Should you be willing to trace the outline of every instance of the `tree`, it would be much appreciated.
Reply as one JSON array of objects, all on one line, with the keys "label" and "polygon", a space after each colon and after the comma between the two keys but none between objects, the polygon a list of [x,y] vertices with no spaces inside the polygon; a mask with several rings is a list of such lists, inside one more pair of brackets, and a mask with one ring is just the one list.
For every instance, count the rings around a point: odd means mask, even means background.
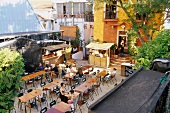
[{"label": "tree", "polygon": [[[142,43],[147,42],[147,41],[152,39],[153,36],[156,31],[161,30],[159,29],[164,23],[164,21],[168,18],[168,14],[166,17],[164,17],[166,12],[165,11],[167,8],[169,11],[170,7],[170,1],[168,0],[133,0],[134,1],[136,2],[132,2],[132,0],[131,0],[116,0],[120,3],[118,4],[113,4],[112,0],[95,0],[97,5],[98,2],[103,2],[109,5],[114,5],[120,8],[122,8],[125,13],[128,17],[129,19],[124,21],[130,22],[129,23],[131,24],[131,28],[135,31],[139,38],[141,42]],[[135,20],[137,19],[135,18],[139,18],[141,19],[140,22]],[[159,21],[159,22],[156,21],[160,20]]]},{"label": "tree", "polygon": [[151,62],[155,59],[158,58],[170,58],[170,39],[169,41],[170,33],[170,28],[169,30],[165,30],[161,32],[152,40],[148,41],[148,42],[143,44],[141,48],[140,46],[138,49],[138,52],[136,58],[137,62],[135,64],[136,69],[140,67],[141,66],[142,66],[146,69],[149,69],[150,67]]},{"label": "tree", "polygon": [[24,65],[22,56],[16,51],[11,51],[10,49],[6,48],[4,49],[0,49],[0,113],[6,113],[8,110],[10,113],[10,109],[12,109],[14,105],[14,99],[17,94],[18,94],[18,90],[22,84],[21,76],[24,72]]}]

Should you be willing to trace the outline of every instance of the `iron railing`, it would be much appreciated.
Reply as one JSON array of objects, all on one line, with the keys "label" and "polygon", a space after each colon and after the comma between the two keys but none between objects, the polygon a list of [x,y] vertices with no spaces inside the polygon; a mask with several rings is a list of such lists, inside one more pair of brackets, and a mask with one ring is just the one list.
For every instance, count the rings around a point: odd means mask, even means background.
[{"label": "iron railing", "polygon": [[94,15],[92,14],[85,14],[85,19],[84,17],[85,22],[94,22]]},{"label": "iron railing", "polygon": [[118,19],[117,15],[117,11],[104,11],[104,15],[105,15],[104,19]]}]

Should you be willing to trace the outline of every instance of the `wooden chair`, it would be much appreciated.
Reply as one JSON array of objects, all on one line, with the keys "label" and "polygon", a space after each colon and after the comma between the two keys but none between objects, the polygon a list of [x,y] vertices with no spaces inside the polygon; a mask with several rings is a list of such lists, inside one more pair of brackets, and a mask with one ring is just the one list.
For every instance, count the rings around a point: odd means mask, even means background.
[{"label": "wooden chair", "polygon": [[101,84],[102,83],[98,81],[95,85],[94,83],[94,86],[96,90],[97,93],[99,94],[98,90],[99,88],[102,93]]},{"label": "wooden chair", "polygon": [[18,96],[18,109],[20,104],[20,110],[22,108],[22,104],[19,99],[19,97],[23,96],[25,94],[23,93],[19,93]]},{"label": "wooden chair", "polygon": [[28,89],[27,92],[28,93],[32,92],[33,90],[32,89]]},{"label": "wooden chair", "polygon": [[37,100],[40,104],[41,110],[42,108],[41,102],[42,103],[47,103],[47,107],[48,105],[47,98],[45,93],[43,93],[43,97],[42,98],[38,98],[38,100]]},{"label": "wooden chair", "polygon": [[88,78],[89,76],[89,71],[88,71],[84,73],[85,77]]},{"label": "wooden chair", "polygon": [[88,109],[88,105],[87,100],[79,100],[78,99],[77,104],[79,107],[81,113],[82,113],[81,107],[82,107],[85,103]]},{"label": "wooden chair", "polygon": [[38,112],[38,107],[36,103],[36,101],[34,102],[28,103],[27,107],[30,108],[30,113],[31,113],[31,109],[35,107],[37,110]]}]

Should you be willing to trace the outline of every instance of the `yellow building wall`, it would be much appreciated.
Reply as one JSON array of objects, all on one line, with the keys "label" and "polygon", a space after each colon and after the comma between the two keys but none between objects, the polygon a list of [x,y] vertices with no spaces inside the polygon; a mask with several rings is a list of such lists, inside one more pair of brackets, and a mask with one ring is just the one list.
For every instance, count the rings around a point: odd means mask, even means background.
[{"label": "yellow building wall", "polygon": [[[97,39],[101,42],[104,41],[104,31],[109,31],[104,28],[106,25],[106,23],[108,27],[109,25],[107,24],[110,24],[111,27],[113,24],[113,22],[109,21],[104,21],[104,10],[105,12],[104,5],[106,4],[102,3],[97,2],[97,3],[94,4],[95,8],[94,6],[94,40],[98,40]],[[121,27],[122,23],[125,23],[125,27],[126,25],[125,29],[126,31],[130,29],[132,25],[131,23],[126,21],[128,18],[126,14],[125,13],[122,8],[119,8],[117,9],[118,13],[118,25],[116,30],[118,31],[116,32],[121,31],[125,30]],[[160,14],[157,14],[155,18],[152,20],[158,23],[162,22],[161,21],[161,19],[159,19]],[[118,33],[117,35],[114,36],[116,37],[112,37],[118,39],[119,35]],[[105,38],[110,38],[106,36],[108,35],[105,35]],[[135,0],[132,0],[132,2],[135,2]],[[96,6],[99,7],[101,8],[96,8]],[[117,4],[120,5],[120,3]],[[130,11],[133,12],[133,11],[134,10]],[[111,30],[113,29],[108,29]]]},{"label": "yellow building wall", "polygon": [[103,20],[104,16],[104,3],[96,3],[94,4],[98,4],[94,6],[94,40],[98,40],[97,39],[101,42],[103,42],[104,30],[104,24]]}]

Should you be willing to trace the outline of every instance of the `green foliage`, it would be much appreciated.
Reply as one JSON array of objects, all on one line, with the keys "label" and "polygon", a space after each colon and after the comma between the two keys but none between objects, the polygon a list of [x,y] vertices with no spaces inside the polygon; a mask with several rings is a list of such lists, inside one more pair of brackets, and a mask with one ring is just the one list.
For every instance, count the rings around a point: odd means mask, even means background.
[{"label": "green foliage", "polygon": [[118,44],[115,44],[111,46],[110,49],[113,50],[114,50],[117,45]]},{"label": "green foliage", "polygon": [[143,44],[141,48],[140,46],[138,49],[138,53],[136,57],[137,61],[135,65],[137,66],[134,68],[137,68],[141,66],[144,66],[144,68],[149,69],[150,64],[154,59],[159,58],[170,58],[170,39],[169,41],[170,37],[170,30],[165,30],[161,32],[156,36],[156,38],[155,39]]},{"label": "green foliage", "polygon": [[135,31],[131,29],[130,31],[129,29],[128,36],[128,51],[130,56],[136,56],[137,52],[138,48],[137,50],[136,43],[136,41],[138,37],[136,32]]},{"label": "green foliage", "polygon": [[85,46],[89,44],[90,44],[90,39],[89,39],[85,42]]},{"label": "green foliage", "polygon": [[71,46],[72,44],[75,48],[76,47],[80,45],[80,39],[81,35],[79,27],[76,32],[76,38],[71,40]]},{"label": "green foliage", "polygon": [[24,73],[24,65],[22,56],[16,51],[11,51],[10,49],[6,48],[0,50],[0,113],[6,113],[9,109],[13,108],[14,104],[14,99],[18,92],[19,87],[22,85],[21,75]]}]

